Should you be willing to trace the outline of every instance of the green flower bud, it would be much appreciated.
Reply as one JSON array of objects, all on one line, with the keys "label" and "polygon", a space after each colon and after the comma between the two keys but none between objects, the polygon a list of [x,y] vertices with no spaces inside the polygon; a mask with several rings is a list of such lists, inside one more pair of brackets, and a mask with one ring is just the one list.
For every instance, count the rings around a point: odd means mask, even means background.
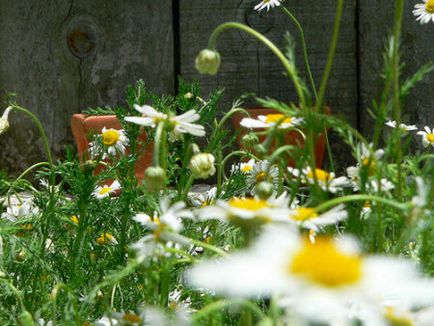
[{"label": "green flower bud", "polygon": [[273,185],[270,183],[265,181],[261,181],[256,187],[256,193],[260,199],[266,200],[267,199],[272,195],[274,188],[273,190]]},{"label": "green flower bud", "polygon": [[204,49],[199,54],[196,58],[195,62],[195,66],[199,73],[204,74],[215,75],[218,71],[220,64],[220,56],[218,52],[214,50]]},{"label": "green flower bud", "polygon": [[256,134],[252,133],[248,133],[242,137],[241,142],[244,148],[248,149],[252,149],[254,146],[258,144],[259,140],[258,136]]},{"label": "green flower bud", "polygon": [[147,187],[150,191],[155,191],[159,190],[165,185],[166,179],[166,173],[161,167],[157,166],[158,167],[149,167],[145,170],[144,177],[144,182]]},{"label": "green flower bud", "polygon": [[216,171],[214,164],[215,158],[212,154],[206,153],[200,153],[196,154],[191,158],[189,167],[194,177],[200,179],[205,179],[213,175]]},{"label": "green flower bud", "polygon": [[31,314],[28,311],[24,310],[18,315],[18,325],[23,326],[32,326],[36,325]]}]

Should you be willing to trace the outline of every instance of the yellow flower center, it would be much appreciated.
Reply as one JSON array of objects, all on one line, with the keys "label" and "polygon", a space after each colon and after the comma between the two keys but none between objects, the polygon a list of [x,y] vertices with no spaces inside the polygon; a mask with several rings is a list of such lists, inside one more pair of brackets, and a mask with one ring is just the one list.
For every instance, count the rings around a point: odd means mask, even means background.
[{"label": "yellow flower center", "polygon": [[[434,133],[431,133],[427,134],[426,138],[429,142],[434,143]],[[434,0],[433,1],[433,7],[434,5]],[[434,14],[434,11],[433,12]]]},{"label": "yellow flower center", "polygon": [[159,225],[161,222],[159,217],[157,216],[155,216],[151,218],[152,222],[154,222],[154,223]]},{"label": "yellow flower center", "polygon": [[102,245],[107,244],[109,242],[113,241],[113,236],[109,233],[103,233],[96,239],[97,244]]},{"label": "yellow flower center", "polygon": [[258,183],[265,180],[266,176],[266,173],[265,172],[261,172],[257,174],[256,178],[256,182]]},{"label": "yellow flower center", "polygon": [[100,195],[104,195],[110,192],[111,190],[112,192],[112,188],[110,187],[104,187],[98,192]]},{"label": "yellow flower center", "polygon": [[27,231],[33,230],[32,229],[33,227],[31,223],[26,223],[28,224],[23,224],[22,223],[21,228]]},{"label": "yellow flower center", "polygon": [[246,165],[242,167],[241,170],[243,173],[247,173],[251,171],[253,168],[251,165]]},{"label": "yellow flower center", "polygon": [[314,172],[310,169],[309,170],[307,173],[307,178],[313,180],[315,180],[314,179],[316,175],[317,180],[322,182],[326,183],[330,182],[332,178],[333,178],[331,174],[323,170],[319,169],[315,169]]},{"label": "yellow flower center", "polygon": [[257,199],[251,198],[231,198],[228,203],[231,207],[241,209],[253,211],[256,211],[269,207],[268,203],[264,200]]},{"label": "yellow flower center", "polygon": [[297,207],[295,214],[291,215],[290,218],[297,221],[303,221],[317,217],[318,217],[318,215],[313,208],[309,208],[302,207],[298,208]]},{"label": "yellow flower center", "polygon": [[266,123],[275,123],[279,122],[284,123],[291,123],[291,120],[293,120],[289,117],[283,118],[286,117],[282,114],[268,114],[266,117]]},{"label": "yellow flower center", "polygon": [[365,201],[363,205],[364,208],[371,208],[371,202],[369,201]]},{"label": "yellow flower center", "polygon": [[360,280],[362,273],[362,258],[355,255],[351,255],[341,251],[336,246],[333,240],[329,238],[318,238],[313,245],[309,240],[305,240],[303,247],[296,253],[288,267],[288,272],[305,278],[322,286],[334,288],[349,285],[356,283]]},{"label": "yellow flower center", "polygon": [[74,216],[71,216],[70,220],[75,224],[77,225],[79,224],[79,220],[77,216],[76,215],[72,215]]},{"label": "yellow flower center", "polygon": [[426,6],[426,11],[431,14],[433,14],[434,12],[434,0],[428,0],[426,3],[425,8]]},{"label": "yellow flower center", "polygon": [[124,321],[128,323],[135,324],[140,324],[142,321],[140,317],[138,315],[130,313],[125,313],[122,317],[123,321]]},{"label": "yellow flower center", "polygon": [[118,131],[113,129],[109,129],[102,134],[102,140],[105,146],[112,146],[116,144],[119,140],[119,133]]},{"label": "yellow flower center", "polygon": [[386,311],[384,316],[388,322],[389,326],[410,326],[414,325],[411,319],[412,318],[405,314],[396,314],[395,309],[392,307],[388,307],[387,306]]}]

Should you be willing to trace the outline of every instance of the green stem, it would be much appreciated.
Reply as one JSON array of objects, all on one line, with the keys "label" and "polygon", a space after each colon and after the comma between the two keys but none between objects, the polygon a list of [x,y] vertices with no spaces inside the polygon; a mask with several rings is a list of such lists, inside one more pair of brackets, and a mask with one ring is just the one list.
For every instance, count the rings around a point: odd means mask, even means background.
[{"label": "green stem", "polygon": [[160,166],[161,162],[160,160],[161,150],[161,145],[163,132],[165,124],[164,122],[160,122],[157,126],[155,138],[154,143],[153,162],[153,165],[156,167]]},{"label": "green stem", "polygon": [[297,77],[296,69],[290,63],[282,52],[278,48],[276,45],[263,35],[255,30],[243,24],[235,22],[228,22],[222,24],[215,28],[210,37],[209,42],[208,48],[212,50],[216,48],[217,39],[222,32],[228,29],[238,29],[247,33],[254,37],[260,41],[270,49],[277,57],[280,60],[294,84],[297,94],[302,105],[304,107],[306,103],[303,88]]},{"label": "green stem", "polygon": [[331,43],[328,54],[327,61],[321,82],[318,97],[316,102],[315,111],[318,112],[323,108],[324,97],[328,82],[334,58],[336,52],[337,44],[339,36],[341,21],[343,10],[344,0],[338,0],[334,25]]},{"label": "green stem", "polygon": [[249,309],[257,315],[261,320],[265,318],[264,314],[256,305],[249,301],[240,299],[235,299],[231,300],[221,300],[210,304],[206,306],[193,315],[191,319],[193,325],[201,319],[216,311],[218,311],[232,306],[237,305],[243,306]]},{"label": "green stem", "polygon": [[307,48],[305,38],[304,31],[300,23],[296,17],[285,7],[284,6],[280,6],[283,12],[289,16],[297,27],[299,31],[302,45],[304,59],[305,65],[308,75],[312,90],[314,94],[316,100],[318,99],[318,95],[317,92],[316,87],[311,69],[309,61],[308,56]]},{"label": "green stem", "polygon": [[239,112],[243,113],[248,117],[250,117],[249,113],[244,109],[240,108],[235,108],[226,113],[218,124],[217,127],[219,129],[221,129],[227,120],[234,114]]},{"label": "green stem", "polygon": [[331,207],[335,206],[342,203],[356,201],[374,201],[385,204],[394,208],[398,210],[404,210],[407,206],[404,204],[398,203],[392,200],[377,196],[373,195],[357,194],[355,195],[350,195],[342,197],[335,198],[318,205],[314,210],[318,212],[326,210]]},{"label": "green stem", "polygon": [[174,241],[181,243],[188,243],[193,244],[197,246],[202,247],[219,255],[220,256],[227,256],[227,253],[223,250],[217,247],[198,240],[192,239],[184,236],[177,233],[168,233],[167,237]]}]

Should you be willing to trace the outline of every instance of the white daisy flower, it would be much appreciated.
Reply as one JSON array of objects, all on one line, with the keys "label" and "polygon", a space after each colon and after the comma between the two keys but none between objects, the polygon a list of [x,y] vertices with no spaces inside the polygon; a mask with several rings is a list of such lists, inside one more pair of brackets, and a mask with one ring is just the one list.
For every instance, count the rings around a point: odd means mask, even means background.
[{"label": "white daisy flower", "polygon": [[417,194],[413,197],[411,201],[414,206],[422,208],[425,207],[429,202],[429,197],[430,191],[429,187],[424,181],[421,177],[416,177],[415,179],[417,187]]},{"label": "white daisy flower", "polygon": [[413,12],[414,16],[418,17],[417,18],[416,20],[423,24],[429,23],[431,20],[434,24],[434,0],[423,0],[424,2],[425,3],[420,3],[415,5]]},{"label": "white daisy flower", "polygon": [[98,199],[102,199],[108,197],[113,193],[120,189],[121,189],[121,187],[120,183],[116,180],[112,182],[111,185],[97,186],[94,191],[92,195]]},{"label": "white daisy flower", "polygon": [[231,173],[235,173],[235,172],[239,171],[242,173],[247,175],[248,174],[252,172],[255,163],[255,159],[251,159],[247,162],[242,162],[237,164],[233,164],[231,168]]},{"label": "white daisy flower", "polygon": [[287,206],[280,206],[284,201],[272,197],[268,200],[264,200],[257,198],[242,198],[234,197],[227,201],[219,200],[216,201],[215,205],[205,207],[199,210],[198,211],[199,218],[204,220],[215,219],[225,221],[244,226],[253,226],[280,221],[287,221],[289,216],[290,210]]},{"label": "white daisy flower", "polygon": [[186,218],[192,219],[194,217],[193,213],[189,210],[184,208],[187,206],[184,202],[177,202],[172,205],[170,203],[171,198],[167,196],[160,200],[160,208],[159,212],[154,212],[153,218],[146,214],[138,214],[133,217],[134,220],[154,231],[158,229],[159,230],[167,228],[176,232],[181,231],[183,226],[181,219]]},{"label": "white daisy flower", "polygon": [[216,199],[217,193],[217,189],[218,188],[214,187],[204,193],[200,193],[196,195],[189,196],[189,200],[192,204],[193,206],[198,207],[203,207],[214,204]]},{"label": "white daisy flower", "polygon": [[365,201],[362,208],[361,213],[361,219],[365,219],[369,218],[369,217],[372,212],[372,206],[371,202],[367,201]]},{"label": "white daisy flower", "polygon": [[12,107],[7,107],[4,112],[0,118],[0,135],[4,133],[8,130],[9,126],[10,126],[8,118],[10,111],[11,113]]},{"label": "white daisy flower", "polygon": [[118,130],[111,128],[108,129],[104,127],[101,135],[103,144],[107,147],[107,151],[109,155],[116,155],[117,150],[120,154],[125,154],[125,150],[129,143],[128,139],[125,134],[123,130]]},{"label": "white daisy flower", "polygon": [[254,10],[260,11],[265,8],[266,8],[268,12],[270,8],[275,8],[273,7],[277,6],[275,7],[280,6],[281,2],[281,0],[262,0],[261,2],[254,7]]},{"label": "white daisy flower", "polygon": [[421,131],[417,132],[417,134],[422,136],[422,143],[424,147],[427,147],[431,145],[434,149],[434,128],[431,129],[427,126],[425,126],[424,129],[426,131]]},{"label": "white daisy flower", "polygon": [[125,117],[125,121],[131,122],[143,126],[155,128],[159,122],[164,121],[169,122],[173,129],[172,131],[178,136],[184,134],[188,133],[195,136],[201,137],[205,136],[205,129],[203,126],[192,123],[199,120],[200,116],[195,110],[191,110],[178,116],[171,116],[162,113],[149,106],[143,106],[135,105],[135,109],[144,115],[141,117]]},{"label": "white daisy flower", "polygon": [[345,176],[337,177],[336,178],[335,173],[316,168],[314,173],[310,167],[301,170],[295,169],[297,168],[288,167],[288,170],[294,177],[301,178],[302,181],[309,184],[315,184],[315,177],[316,177],[319,187],[325,191],[328,191],[332,193],[335,193],[342,190],[346,186],[351,182]]},{"label": "white daisy flower", "polygon": [[[403,123],[402,122],[399,126],[400,129],[404,131],[413,131],[418,129],[416,125],[407,125]],[[390,120],[384,124],[392,128],[397,128],[397,122],[395,121]]]},{"label": "white daisy flower", "polygon": [[[375,256],[363,256],[359,253],[357,244],[350,238],[333,239],[325,237],[318,237],[313,245],[308,239],[301,239],[298,234],[288,229],[274,226],[268,227],[252,247],[218,260],[203,261],[195,265],[187,274],[187,279],[190,284],[196,287],[214,291],[225,296],[254,298],[258,296],[269,297],[273,295],[277,298],[291,298],[289,308],[308,320],[317,323],[327,323],[337,320],[350,322],[351,308],[354,304],[364,311],[364,318],[369,312],[380,320],[384,317],[380,301],[390,297],[402,299],[411,307],[431,303],[434,298],[434,285],[430,280],[421,278],[412,264],[404,259]],[[281,299],[281,305],[286,303]]]},{"label": "white daisy flower", "polygon": [[[388,192],[394,189],[395,187],[395,185],[390,181],[384,178],[380,179],[381,189],[384,192]],[[378,192],[379,190],[380,189],[378,180],[376,180],[374,179],[367,183],[367,189],[371,191],[372,192]]]},{"label": "white daisy flower", "polygon": [[272,127],[279,123],[279,129],[285,129],[293,127],[297,127],[301,125],[305,121],[301,118],[293,117],[286,116],[282,114],[269,114],[267,115],[259,115],[257,119],[247,118],[243,118],[240,123],[241,126],[248,128],[255,129],[259,128],[263,129]]},{"label": "white daisy flower", "polygon": [[269,162],[265,160],[254,163],[253,168],[247,176],[246,183],[251,187],[253,187],[250,194],[255,195],[256,193],[256,187],[259,183],[264,181],[268,182],[273,185],[274,189],[278,189],[277,188],[279,181],[279,171],[277,166],[275,165],[270,166]]},{"label": "white daisy flower", "polygon": [[345,205],[340,205],[324,213],[320,214],[317,213],[314,208],[303,207],[299,207],[292,210],[289,215],[289,221],[293,222],[298,225],[304,228],[317,232],[323,227],[329,225],[333,225],[341,221],[346,219],[348,217],[348,213],[345,209]]},{"label": "white daisy flower", "polygon": [[22,218],[38,214],[39,212],[39,208],[35,206],[32,200],[31,199],[27,199],[27,200],[21,202],[21,203],[17,201],[9,206],[6,207],[6,212],[2,213],[1,218],[4,219],[8,220],[12,222],[15,222]]}]

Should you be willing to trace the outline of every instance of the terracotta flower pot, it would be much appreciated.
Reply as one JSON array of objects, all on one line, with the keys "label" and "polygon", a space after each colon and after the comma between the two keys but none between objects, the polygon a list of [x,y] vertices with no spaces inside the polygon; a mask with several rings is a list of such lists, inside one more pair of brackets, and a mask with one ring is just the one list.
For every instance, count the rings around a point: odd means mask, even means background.
[{"label": "terracotta flower pot", "polygon": [[[115,115],[95,116],[88,116],[81,114],[73,114],[71,121],[72,132],[76,142],[78,150],[78,154],[81,161],[84,158],[90,158],[88,152],[90,140],[86,137],[91,133],[101,133],[101,130],[105,127],[119,130],[122,129],[120,123]],[[135,173],[140,183],[143,178],[144,172],[146,168],[152,165],[153,143],[147,145],[145,149],[138,159],[135,166]],[[143,142],[146,141],[146,134],[142,133],[139,137]],[[104,168],[102,167],[97,168],[97,172]]]},{"label": "terracotta flower pot", "polygon": [[[315,145],[315,152],[316,164],[318,167],[322,167],[324,157],[325,149],[325,135],[321,134],[318,138]],[[242,147],[241,138],[248,132],[248,128],[242,127],[240,124],[241,120],[247,117],[242,113],[237,113],[232,116],[232,123],[235,130],[241,128],[241,132],[238,139],[239,146]],[[304,146],[304,141],[300,134],[294,131],[289,131],[285,133],[285,143],[288,145],[300,146]],[[256,107],[252,108],[244,108],[249,113],[251,118],[255,119],[260,115],[274,114],[279,112],[274,109],[265,108],[261,107]],[[295,160],[290,158],[288,161],[288,166],[295,166]],[[330,108],[326,106],[326,113],[330,115]],[[265,136],[258,137],[262,143],[265,139]],[[255,130],[259,131],[262,129],[257,129]]]}]

